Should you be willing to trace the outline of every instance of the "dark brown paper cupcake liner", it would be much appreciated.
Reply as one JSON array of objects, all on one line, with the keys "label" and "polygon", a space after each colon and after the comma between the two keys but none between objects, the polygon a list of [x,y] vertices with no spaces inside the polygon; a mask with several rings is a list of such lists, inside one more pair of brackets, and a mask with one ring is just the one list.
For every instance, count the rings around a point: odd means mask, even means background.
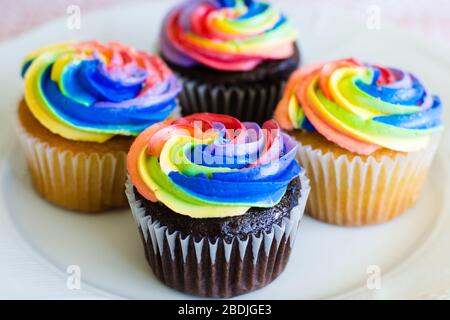
[{"label": "dark brown paper cupcake liner", "polygon": [[284,81],[277,82],[273,82],[265,84],[260,83],[256,84],[235,86],[231,85],[221,85],[205,83],[179,76],[183,83],[183,90],[179,97],[183,115],[187,115],[195,113],[205,112],[230,115],[242,121],[249,121],[256,122],[260,124],[272,118],[276,106],[281,97],[285,83]]},{"label": "dark brown paper cupcake liner", "polygon": [[257,235],[250,236],[245,239],[234,238],[228,242],[220,238],[213,240],[206,237],[199,239],[195,239],[190,235],[184,238],[178,230],[170,234],[167,227],[147,215],[141,201],[136,200],[132,183],[128,181],[126,185],[126,192],[134,218],[138,225],[143,242],[146,257],[156,277],[165,284],[177,290],[195,295],[208,297],[223,298],[241,295],[266,286],[279,276],[287,264],[296,235],[300,220],[303,214],[310,188],[308,179],[302,173],[301,178],[301,195],[297,206],[291,209],[289,218],[284,218],[280,225],[274,225],[270,231]]}]

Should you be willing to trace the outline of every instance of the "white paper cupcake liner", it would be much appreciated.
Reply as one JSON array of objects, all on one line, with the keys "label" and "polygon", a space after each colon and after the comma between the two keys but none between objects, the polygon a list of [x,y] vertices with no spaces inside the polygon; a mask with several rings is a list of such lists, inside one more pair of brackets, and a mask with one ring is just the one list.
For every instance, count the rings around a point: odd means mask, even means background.
[{"label": "white paper cupcake liner", "polygon": [[285,83],[281,81],[279,83],[263,85],[262,84],[237,86],[231,85],[216,85],[197,81],[179,76],[183,83],[183,90],[179,97],[183,115],[187,115],[202,112],[206,112],[231,115],[242,121],[252,121],[262,124],[263,122],[272,118],[274,110],[281,97]]},{"label": "white paper cupcake liner", "polygon": [[[19,119],[16,119],[16,129],[20,142],[25,153],[29,171],[33,185],[38,193],[44,198],[53,203],[64,208],[84,212],[100,212],[111,209],[125,207],[127,202],[124,190],[124,184],[126,180],[126,161],[127,155],[126,151],[120,152],[97,153],[93,151],[83,152],[74,152],[63,148],[50,146],[47,142],[40,140],[28,133],[22,126]],[[177,106],[169,117],[173,119],[178,119],[182,112],[177,100]]]},{"label": "white paper cupcake liner", "polygon": [[358,226],[385,222],[390,220],[410,207],[416,202],[425,180],[439,142],[437,137],[426,150],[412,153],[398,153],[393,156],[384,156],[380,159],[370,156],[365,158],[358,156],[349,157],[345,155],[337,157],[331,152],[324,153],[309,146],[300,144],[298,152],[298,160],[307,173],[311,181],[311,191],[306,210],[308,214],[318,219],[332,224]]},{"label": "white paper cupcake liner", "polygon": [[184,238],[179,231],[170,233],[167,227],[148,216],[141,201],[136,199],[133,184],[128,180],[126,184],[126,192],[134,218],[142,235],[147,258],[156,276],[164,283],[178,290],[202,296],[217,297],[229,297],[245,293],[264,286],[274,280],[283,270],[287,263],[297,232],[300,220],[303,214],[310,189],[306,174],[301,174],[301,195],[297,206],[290,210],[290,218],[284,218],[280,225],[274,225],[270,232],[265,232],[242,239],[235,237],[232,241],[228,242],[221,238],[213,240],[206,237],[199,239],[195,239],[190,235]]},{"label": "white paper cupcake liner", "polygon": [[120,152],[103,154],[93,153],[87,154],[83,152],[78,153],[53,147],[28,134],[19,126],[18,135],[25,154],[32,183],[38,193],[50,202],[67,209],[86,212],[98,212],[113,208],[126,206],[127,202],[124,192],[124,185],[126,178],[126,152]]}]

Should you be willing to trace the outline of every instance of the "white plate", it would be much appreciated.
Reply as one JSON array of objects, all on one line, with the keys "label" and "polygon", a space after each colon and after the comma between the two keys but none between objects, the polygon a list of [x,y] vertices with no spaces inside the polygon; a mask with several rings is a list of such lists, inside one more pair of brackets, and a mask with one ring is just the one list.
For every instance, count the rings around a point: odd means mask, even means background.
[{"label": "white plate", "polygon": [[[65,20],[58,20],[0,45],[0,202],[0,297],[7,298],[133,298],[182,299],[191,297],[172,290],[159,283],[152,274],[146,262],[136,227],[128,210],[90,216],[65,211],[48,204],[37,196],[31,187],[22,154],[14,135],[12,121],[16,104],[21,96],[22,84],[19,74],[21,59],[27,52],[41,45],[73,38],[80,39],[119,40],[146,51],[155,46],[161,18],[174,1],[159,1],[112,8],[82,17],[81,30],[67,30]],[[269,287],[241,297],[251,299],[355,298],[433,298],[450,296],[450,259],[449,164],[448,131],[433,166],[423,194],[417,206],[391,223],[379,226],[354,229],[327,225],[304,217],[291,259],[284,273]],[[383,25],[379,31],[366,28],[365,16],[360,20],[351,19],[341,13],[318,12],[308,7],[297,8],[295,1],[283,1],[278,4],[289,14],[300,29],[300,41],[306,63],[349,56],[408,69],[419,75],[432,91],[441,95],[445,105],[450,106],[450,54],[419,37],[394,30]],[[66,268],[70,265],[77,265],[81,268],[82,290],[68,290]],[[376,265],[381,271],[381,290],[369,290],[366,285],[369,276],[368,267]]]}]

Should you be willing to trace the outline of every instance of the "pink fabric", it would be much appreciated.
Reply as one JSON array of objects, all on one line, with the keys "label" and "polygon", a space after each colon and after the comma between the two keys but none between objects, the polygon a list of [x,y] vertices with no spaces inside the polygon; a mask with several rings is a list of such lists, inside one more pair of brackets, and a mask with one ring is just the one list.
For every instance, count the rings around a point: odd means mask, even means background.
[{"label": "pink fabric", "polygon": [[76,5],[80,7],[83,14],[93,10],[120,3],[125,3],[125,0],[44,0],[0,0],[0,41],[1,41],[32,29],[32,28],[55,18],[67,16],[66,10],[71,5]]},{"label": "pink fabric", "polygon": [[[421,32],[435,40],[442,41],[445,45],[450,46],[450,11],[450,1],[445,0],[347,0],[297,0],[298,7],[305,6],[312,6],[317,7],[321,10],[333,10],[334,7],[338,7],[358,17],[366,17],[369,6],[379,6],[381,15],[381,22],[406,28],[414,32]],[[36,0],[1,0],[0,5],[0,41],[4,40],[31,29],[36,26],[57,17],[64,16],[69,5],[79,5],[83,14],[90,11],[103,8],[112,5],[129,2],[129,0],[54,0],[50,1]],[[163,0],[134,0],[138,1],[165,1]],[[285,0],[271,0],[275,3]]]}]

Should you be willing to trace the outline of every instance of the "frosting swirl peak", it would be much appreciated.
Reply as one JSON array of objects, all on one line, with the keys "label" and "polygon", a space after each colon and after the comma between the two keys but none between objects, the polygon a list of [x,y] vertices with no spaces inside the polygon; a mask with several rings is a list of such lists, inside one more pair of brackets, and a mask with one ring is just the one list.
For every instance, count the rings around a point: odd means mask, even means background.
[{"label": "frosting swirl peak", "polygon": [[323,64],[313,65],[299,70],[292,75],[287,85],[283,98],[280,102],[274,116],[285,130],[298,129],[315,130],[329,140],[343,148],[362,155],[370,155],[381,147],[402,152],[413,152],[423,149],[428,145],[433,133],[442,130],[442,105],[439,97],[429,94],[420,81],[412,74],[398,69],[383,67],[378,65],[362,63],[353,59],[343,59]]},{"label": "frosting swirl peak", "polygon": [[243,123],[230,116],[201,113],[191,115],[172,122],[168,121],[156,124],[149,128],[139,135],[133,144],[128,155],[128,169],[132,182],[142,196],[153,202],[159,201],[177,213],[195,218],[216,218],[242,215],[252,207],[273,207],[282,199],[290,182],[299,175],[301,169],[295,159],[297,144],[291,137],[281,131],[274,119],[267,122],[261,127],[255,123]]},{"label": "frosting swirl peak", "polygon": [[38,121],[52,132],[70,140],[97,142],[104,142],[116,135],[124,135],[135,136],[147,127],[168,117],[176,107],[176,98],[182,86],[162,60],[118,43],[101,44],[95,41],[85,42],[71,42],[52,45],[39,49],[26,56],[22,69],[25,85],[25,99],[30,110]]},{"label": "frosting swirl peak", "polygon": [[188,67],[200,64],[216,70],[229,71],[245,71],[252,70],[264,61],[285,59],[294,55],[294,42],[296,38],[296,32],[287,18],[279,13],[269,4],[252,0],[190,0],[180,5],[170,11],[166,18],[161,31],[160,39],[162,53],[167,60],[179,66]]}]

